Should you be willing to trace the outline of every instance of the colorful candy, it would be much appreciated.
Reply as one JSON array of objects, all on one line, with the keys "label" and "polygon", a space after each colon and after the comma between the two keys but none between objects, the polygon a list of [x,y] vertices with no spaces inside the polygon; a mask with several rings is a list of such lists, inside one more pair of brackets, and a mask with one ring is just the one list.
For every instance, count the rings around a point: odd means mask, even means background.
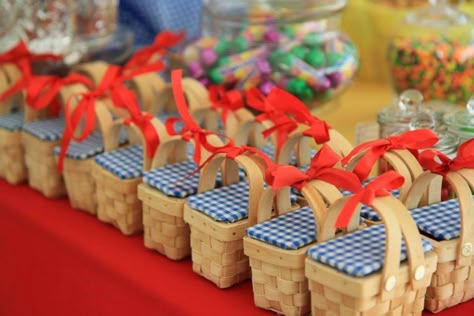
[{"label": "colorful candy", "polygon": [[358,67],[358,58],[355,48],[345,37],[338,33],[324,31],[328,28],[324,22],[319,21],[293,25],[277,26],[271,23],[254,25],[220,38],[203,38],[186,48],[183,55],[188,66],[189,74],[204,83],[217,84],[222,84],[239,89],[246,90],[257,86],[263,94],[268,94],[272,87],[278,86],[286,89],[299,98],[308,102],[314,99],[325,100],[352,81]]},{"label": "colorful candy", "polygon": [[442,37],[426,37],[398,38],[394,40],[389,49],[389,64],[393,79],[394,87],[397,92],[412,88],[419,90],[426,100],[446,100],[453,103],[465,104],[474,90],[474,43],[463,44],[458,41]]}]

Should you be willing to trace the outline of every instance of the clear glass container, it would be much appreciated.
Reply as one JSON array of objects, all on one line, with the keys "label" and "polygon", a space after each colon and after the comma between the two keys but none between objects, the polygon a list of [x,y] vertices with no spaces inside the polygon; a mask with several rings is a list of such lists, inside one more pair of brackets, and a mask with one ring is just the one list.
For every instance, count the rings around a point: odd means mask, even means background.
[{"label": "clear glass container", "polygon": [[472,96],[468,102],[465,109],[454,113],[449,113],[444,116],[444,121],[449,131],[455,134],[460,138],[460,142],[462,143],[470,139],[474,138],[474,96]]},{"label": "clear glass container", "polygon": [[110,36],[117,30],[117,22],[118,6],[119,0],[79,0],[77,3],[77,23],[76,36],[84,38],[93,38]]},{"label": "clear glass container", "polygon": [[429,0],[429,4],[407,15],[403,24],[389,46],[388,53],[388,61],[394,89],[398,93],[407,89],[416,89],[421,92],[426,100],[446,100],[452,103],[465,104],[474,90],[474,24],[472,18],[449,4],[449,0]]},{"label": "clear glass container", "polygon": [[76,24],[76,0],[25,0],[22,12],[21,24],[23,29],[22,37],[28,45],[31,52],[36,53],[50,53],[60,55],[64,55],[68,53],[75,34]]},{"label": "clear glass container", "polygon": [[21,9],[22,1],[18,0],[1,0],[0,3],[0,53],[7,51],[15,46],[18,41],[19,41],[21,33],[21,26],[19,25],[19,21],[21,14]]},{"label": "clear glass container", "polygon": [[379,111],[377,115],[377,119],[379,126],[380,138],[386,138],[392,135],[398,135],[406,131],[422,128],[428,128],[433,130],[438,136],[440,140],[434,147],[448,155],[455,154],[459,143],[459,140],[456,134],[449,131],[443,121],[443,116],[447,113],[451,113],[455,107],[440,103],[434,103],[431,107],[423,102],[423,96],[418,90],[405,90],[400,96],[398,102],[394,105],[385,108]]},{"label": "clear glass container", "polygon": [[246,90],[252,87],[258,87],[265,95],[275,86],[282,87],[313,106],[320,105],[338,94],[351,83],[359,64],[358,54],[353,44],[340,30],[340,16],[348,0],[302,0],[298,1],[286,0],[242,0],[230,1],[208,0],[204,3],[202,15],[202,37],[185,48],[183,55],[189,74],[206,85],[213,84],[222,84],[239,89]]}]

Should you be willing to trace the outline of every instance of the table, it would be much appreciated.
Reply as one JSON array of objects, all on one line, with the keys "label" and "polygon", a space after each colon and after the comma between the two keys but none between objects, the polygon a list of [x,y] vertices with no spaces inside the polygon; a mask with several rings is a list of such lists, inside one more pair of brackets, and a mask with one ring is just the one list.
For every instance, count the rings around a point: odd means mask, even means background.
[{"label": "table", "polygon": [[[276,314],[256,308],[253,304],[251,283],[247,282],[229,289],[221,290],[192,272],[190,260],[175,262],[143,247],[142,236],[124,237],[112,226],[99,222],[96,218],[71,208],[66,199],[48,200],[25,185],[13,187],[0,179],[0,316],[67,316],[174,315],[272,315]],[[357,91],[374,91],[378,93],[356,94],[350,91],[342,97],[340,106],[325,117],[336,128],[351,139],[355,122],[374,119],[377,107],[386,105],[392,99],[389,90],[366,84],[356,84]],[[438,314],[442,316],[461,316],[474,315],[474,300]]]}]

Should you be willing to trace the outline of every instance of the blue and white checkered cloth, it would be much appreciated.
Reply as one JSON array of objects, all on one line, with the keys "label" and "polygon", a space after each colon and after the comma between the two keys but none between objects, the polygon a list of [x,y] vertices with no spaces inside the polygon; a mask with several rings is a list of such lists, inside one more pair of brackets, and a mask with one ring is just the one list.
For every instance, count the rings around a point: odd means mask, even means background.
[{"label": "blue and white checkered cloth", "polygon": [[247,233],[249,237],[265,242],[283,249],[291,250],[298,249],[316,241],[317,231],[314,216],[312,210],[308,207],[304,207],[302,208],[261,223],[247,229]]},{"label": "blue and white checkered cloth", "polygon": [[449,240],[457,238],[460,236],[460,230],[461,226],[460,219],[459,201],[455,198],[450,200],[438,203],[411,210],[411,214],[416,223],[421,231],[432,236],[437,240]]},{"label": "blue and white checkered cloth", "polygon": [[[333,268],[348,275],[358,277],[365,277],[382,269],[384,265],[385,253],[385,246],[386,238],[384,225],[375,225],[316,245],[308,249],[308,255],[315,261],[328,265]],[[401,259],[401,263],[407,259],[406,243],[402,240]],[[426,252],[432,250],[432,245],[427,241],[422,239],[423,249]]]},{"label": "blue and white checkered cloth", "polygon": [[1,115],[0,118],[0,128],[3,129],[13,132],[21,130],[22,127],[24,123],[24,113],[22,112],[14,112],[9,114]]},{"label": "blue and white checkered cloth", "polygon": [[[90,158],[104,152],[104,146],[103,142],[102,133],[95,131],[82,142],[78,142],[73,140],[69,145],[66,155],[66,157],[76,160],[82,160]],[[120,132],[119,144],[124,145],[128,140],[126,132],[122,128]],[[54,148],[53,154],[57,156],[60,152],[60,145]]]},{"label": "blue and white checkered cloth", "polygon": [[54,119],[40,120],[29,123],[23,124],[23,130],[28,133],[44,141],[59,141],[62,137],[65,125],[64,117],[60,117]]},{"label": "blue and white checkered cloth", "polygon": [[[249,186],[247,181],[241,181],[238,183],[221,187],[205,192],[188,197],[188,205],[192,208],[209,216],[216,221],[221,222],[233,223],[244,219],[248,217]],[[291,199],[292,203],[296,202],[296,197],[292,194]]]},{"label": "blue and white checkered cloth", "polygon": [[162,0],[158,1],[154,0],[120,0],[119,15],[120,23],[126,25],[134,32],[135,36],[136,46],[138,47],[149,44],[153,41],[155,34],[164,30],[186,30],[188,40],[195,39],[200,35],[200,21],[202,4],[202,0]]},{"label": "blue and white checkered cloth", "polygon": [[105,153],[97,155],[94,161],[108,171],[112,173],[121,179],[132,179],[141,177],[143,172],[143,149],[142,145],[133,145],[128,147]]}]

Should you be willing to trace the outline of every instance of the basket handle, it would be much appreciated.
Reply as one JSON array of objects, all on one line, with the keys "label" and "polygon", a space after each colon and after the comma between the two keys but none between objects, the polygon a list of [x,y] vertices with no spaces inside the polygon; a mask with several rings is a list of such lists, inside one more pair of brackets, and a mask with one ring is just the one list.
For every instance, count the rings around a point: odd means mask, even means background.
[{"label": "basket handle", "polygon": [[[401,246],[400,241],[403,235],[405,241],[407,250],[410,275],[410,282],[414,289],[422,288],[426,269],[424,261],[424,253],[422,248],[421,237],[415,224],[405,206],[397,199],[392,196],[376,197],[371,206],[379,213],[386,228],[386,233],[385,264],[382,273],[382,281],[381,288],[382,295],[389,295],[397,281],[397,277],[399,274]],[[349,197],[343,197],[331,205],[319,236],[321,242],[335,237],[335,223],[346,202],[351,198]],[[354,212],[351,221],[352,223],[359,220],[359,212]]]},{"label": "basket handle", "polygon": [[[23,75],[16,65],[13,63],[7,63],[0,65],[0,95],[11,86],[15,82],[23,76]],[[17,100],[20,108],[25,108],[25,103],[24,92],[22,92],[20,97],[17,95],[9,98],[0,104],[0,113],[4,114],[11,113],[15,100]]]},{"label": "basket handle", "polygon": [[128,81],[130,85],[131,90],[133,90],[141,102],[143,111],[155,114],[160,112],[159,104],[156,102],[156,98],[160,93],[166,86],[165,82],[158,74],[154,73],[146,73],[141,75],[133,77]]},{"label": "basket handle", "polygon": [[[242,166],[246,173],[249,184],[248,220],[249,226],[254,225],[257,221],[257,213],[260,199],[263,193],[264,180],[264,176],[258,164],[253,156],[246,154],[242,154],[232,159],[226,157],[225,154],[220,153],[215,155],[202,169],[199,184],[198,192],[203,192],[215,189],[217,172],[221,167],[223,163],[238,165]],[[224,172],[223,175],[224,178],[228,177],[228,174]]]},{"label": "basket handle", "polygon": [[73,67],[71,71],[71,72],[75,72],[81,74],[82,74],[90,78],[93,82],[96,87],[99,84],[109,65],[106,62],[102,61],[95,61],[93,62],[83,63]]},{"label": "basket handle", "polygon": [[353,149],[353,145],[348,141],[348,139],[341,134],[336,130],[330,127],[329,132],[330,140],[328,141],[328,145],[338,154],[342,157],[344,157],[348,155],[352,150]]},{"label": "basket handle", "polygon": [[[451,185],[456,195],[459,202],[460,219],[461,227],[458,245],[457,266],[467,266],[471,265],[472,259],[474,239],[474,228],[471,221],[474,217],[474,204],[472,196],[472,190],[474,190],[474,170],[468,169],[460,169],[462,170],[448,172],[445,178],[447,182]],[[438,191],[441,187],[441,182],[443,178],[439,175],[427,171],[417,178],[406,199],[406,204],[409,209],[415,208],[420,204],[421,194],[428,189],[428,195],[435,194],[436,197],[440,197],[439,192],[434,192],[434,190],[429,188],[434,186],[432,184],[437,181],[438,185],[435,185]]]}]

